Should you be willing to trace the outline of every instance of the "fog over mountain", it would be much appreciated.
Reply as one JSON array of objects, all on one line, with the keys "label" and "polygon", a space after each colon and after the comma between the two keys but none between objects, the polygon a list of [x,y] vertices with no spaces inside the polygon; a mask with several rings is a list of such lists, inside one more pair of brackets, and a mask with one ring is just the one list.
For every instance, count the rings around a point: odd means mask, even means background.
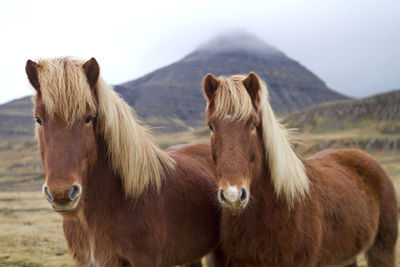
[{"label": "fog over mountain", "polygon": [[229,53],[238,52],[245,53],[245,52],[263,57],[284,56],[282,52],[268,44],[263,40],[257,36],[249,32],[242,30],[234,30],[218,35],[206,42],[201,45],[191,55],[193,59],[193,57],[195,52],[205,52],[210,56],[212,56],[221,53]]}]

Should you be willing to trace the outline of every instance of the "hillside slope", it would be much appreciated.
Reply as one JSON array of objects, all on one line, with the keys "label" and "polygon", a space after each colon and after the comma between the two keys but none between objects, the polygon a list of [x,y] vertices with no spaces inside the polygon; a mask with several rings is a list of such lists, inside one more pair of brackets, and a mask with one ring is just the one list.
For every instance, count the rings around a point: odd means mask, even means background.
[{"label": "hillside slope", "polygon": [[33,105],[30,97],[25,97],[7,103],[0,106],[0,137],[11,137],[26,136],[33,135],[33,128],[34,130],[32,119],[33,115],[32,113]]},{"label": "hillside slope", "polygon": [[372,126],[381,133],[388,134],[400,134],[400,90],[396,90],[390,92],[377,95],[362,99],[340,101],[321,104],[302,110],[296,112],[286,117],[283,122],[289,126],[297,128],[304,132],[318,132],[337,131],[355,128],[367,128]]}]

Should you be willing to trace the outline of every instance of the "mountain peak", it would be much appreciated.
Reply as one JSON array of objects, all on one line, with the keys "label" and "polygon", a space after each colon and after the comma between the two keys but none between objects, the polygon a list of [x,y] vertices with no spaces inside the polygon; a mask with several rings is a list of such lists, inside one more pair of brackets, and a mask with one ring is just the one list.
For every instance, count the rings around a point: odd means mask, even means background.
[{"label": "mountain peak", "polygon": [[284,56],[284,53],[283,53],[274,47],[269,45],[263,40],[257,36],[253,34],[246,31],[240,30],[241,31],[236,30],[220,34],[212,38],[208,41],[199,46],[192,54],[202,54],[203,57],[205,53],[212,55],[223,53],[238,52],[243,52],[252,54],[260,56]]}]

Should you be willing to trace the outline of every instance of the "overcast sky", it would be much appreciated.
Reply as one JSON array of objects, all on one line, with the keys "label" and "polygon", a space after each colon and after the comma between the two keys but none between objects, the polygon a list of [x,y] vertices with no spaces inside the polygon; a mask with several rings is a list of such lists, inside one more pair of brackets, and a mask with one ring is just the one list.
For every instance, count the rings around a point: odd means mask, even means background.
[{"label": "overcast sky", "polygon": [[192,1],[188,0],[94,1],[42,1],[2,0],[0,4],[0,104],[33,93],[27,81],[24,69],[27,58],[35,59],[43,57],[72,56],[86,59],[95,56],[100,63],[103,77],[110,83],[116,84],[137,78],[144,74],[178,60],[201,44],[218,33],[238,29],[243,29],[253,33],[301,63],[327,83],[329,87],[350,96],[362,97],[393,89],[400,88],[400,0],[304,0],[224,1],[210,0]]}]

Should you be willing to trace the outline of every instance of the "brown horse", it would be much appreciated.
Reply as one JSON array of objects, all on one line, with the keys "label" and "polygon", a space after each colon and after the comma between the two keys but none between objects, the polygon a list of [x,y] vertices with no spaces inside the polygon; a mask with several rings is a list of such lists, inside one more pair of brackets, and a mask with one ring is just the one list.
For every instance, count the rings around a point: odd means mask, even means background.
[{"label": "brown horse", "polygon": [[398,222],[396,194],[391,180],[377,161],[366,153],[358,150],[328,150],[318,153],[307,159],[300,159],[293,151],[287,137],[287,132],[277,120],[268,101],[268,93],[265,85],[253,72],[246,77],[239,75],[215,78],[210,74],[205,77],[203,82],[205,95],[208,101],[206,112],[207,122],[211,131],[211,148],[219,190],[218,197],[221,205],[225,208],[222,214],[221,225],[222,246],[226,254],[239,266],[356,266],[356,258],[359,253],[365,252],[370,266],[395,266],[395,247],[397,236]]},{"label": "brown horse", "polygon": [[30,82],[37,92],[34,99],[34,116],[37,123],[36,131],[46,178],[43,187],[43,193],[54,209],[63,215],[63,227],[70,253],[78,266],[168,266],[193,262],[217,248],[219,241],[219,227],[220,209],[217,201],[211,202],[218,190],[213,173],[208,145],[193,145],[162,151],[155,143],[144,127],[139,123],[130,107],[99,76],[99,65],[94,58],[84,62],[67,58],[27,61],[26,70]]}]

